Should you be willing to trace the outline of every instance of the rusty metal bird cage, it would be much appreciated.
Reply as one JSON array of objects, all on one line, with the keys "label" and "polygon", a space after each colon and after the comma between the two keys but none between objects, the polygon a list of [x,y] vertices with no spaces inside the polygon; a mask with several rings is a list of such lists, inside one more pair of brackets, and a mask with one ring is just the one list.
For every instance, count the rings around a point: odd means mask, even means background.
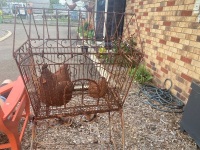
[{"label": "rusty metal bird cage", "polygon": [[[133,67],[137,67],[142,60],[143,56],[142,47],[139,31],[135,14],[120,13],[114,12],[105,12],[66,10],[59,10],[41,9],[42,14],[34,14],[35,8],[27,8],[32,10],[27,19],[19,15],[15,17],[15,26],[13,54],[29,95],[34,115],[35,120],[39,120],[64,116],[66,117],[71,116],[97,114],[104,113],[119,112],[121,117],[122,129],[122,141],[124,141],[123,105],[135,75],[130,73]],[[27,39],[20,47],[16,49],[17,34],[22,34],[17,31],[18,25],[25,29],[24,35]],[[47,13],[52,11],[56,11],[54,15]]]}]

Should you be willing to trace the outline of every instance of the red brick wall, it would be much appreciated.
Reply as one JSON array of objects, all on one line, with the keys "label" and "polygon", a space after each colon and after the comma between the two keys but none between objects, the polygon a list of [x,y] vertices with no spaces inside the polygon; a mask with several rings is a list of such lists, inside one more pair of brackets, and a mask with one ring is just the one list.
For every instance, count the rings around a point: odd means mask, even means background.
[{"label": "red brick wall", "polygon": [[190,86],[193,79],[200,81],[200,23],[197,23],[197,14],[193,14],[193,9],[195,0],[127,0],[126,12],[130,13],[135,12],[137,16],[137,20],[140,27],[141,37],[144,42],[145,61],[146,65],[154,76],[154,81],[157,85],[161,86],[166,78],[170,78],[173,82],[173,86],[172,91],[174,95],[180,98],[186,102],[191,91]]}]

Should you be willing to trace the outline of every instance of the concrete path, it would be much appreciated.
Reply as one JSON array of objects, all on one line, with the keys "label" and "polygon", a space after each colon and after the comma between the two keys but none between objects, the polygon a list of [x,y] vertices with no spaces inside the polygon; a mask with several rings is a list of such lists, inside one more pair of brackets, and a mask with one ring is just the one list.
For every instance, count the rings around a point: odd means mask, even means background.
[{"label": "concrete path", "polygon": [[[2,31],[11,31],[12,33],[11,35],[2,41],[0,41],[0,84],[3,80],[7,79],[16,80],[17,78],[20,74],[14,58],[13,57],[13,48],[14,24],[0,24],[1,35],[0,38],[6,33]],[[15,44],[14,50],[17,50],[27,39],[27,37],[23,26],[17,23],[15,37],[15,41],[14,46]],[[67,34],[68,30],[66,26],[61,26],[59,29],[59,37],[62,39],[67,37]],[[49,26],[49,28],[48,28],[51,38],[56,38],[57,33],[56,30],[56,26]],[[33,25],[31,34],[33,38],[38,38],[36,30]],[[40,37],[43,37],[42,26],[38,25],[38,33]],[[74,30],[74,36],[77,35],[75,34],[77,30]],[[28,27],[26,24],[26,28],[28,29]]]},{"label": "concrete path", "polygon": [[0,42],[4,40],[13,34],[12,33],[12,32],[8,30],[0,29]]},{"label": "concrete path", "polygon": [[[0,24],[0,60],[0,85],[2,81],[6,79],[16,80],[19,75],[19,72],[16,64],[14,59],[13,58],[13,33],[14,25],[12,24]],[[20,41],[16,43],[18,47],[25,39],[23,33],[22,35],[20,34],[23,30],[20,28],[18,29],[17,29],[19,36],[18,34],[19,40]]]}]

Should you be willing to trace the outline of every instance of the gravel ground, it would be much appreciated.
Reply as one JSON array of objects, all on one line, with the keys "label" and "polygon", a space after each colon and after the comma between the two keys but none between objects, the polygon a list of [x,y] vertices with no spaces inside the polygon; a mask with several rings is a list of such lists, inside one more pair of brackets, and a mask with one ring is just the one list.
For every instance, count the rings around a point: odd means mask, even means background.
[{"label": "gravel ground", "polygon": [[[138,97],[138,88],[134,84],[130,91],[124,106],[125,126],[125,149],[130,150],[158,150],[162,149],[167,150],[192,150],[196,149],[196,144],[189,135],[180,131],[179,123],[181,119],[182,114],[167,113],[158,111],[145,104],[144,102],[146,98],[144,96]],[[108,118],[106,114],[98,114],[96,119],[91,122],[84,122],[82,117],[77,117],[74,119],[69,121],[69,118],[63,122],[57,121],[56,120],[42,121],[38,122],[38,128],[36,136],[36,141],[34,145],[37,146],[37,150],[54,149],[60,150],[64,149],[79,150],[93,150],[116,149],[120,149],[121,144],[120,139],[120,119],[118,114],[114,112],[113,131],[113,137],[115,140],[112,145],[109,141],[109,135]],[[26,131],[23,141],[22,146],[23,150],[30,149],[31,129],[31,124],[29,124]],[[0,136],[0,142],[4,138]]]}]

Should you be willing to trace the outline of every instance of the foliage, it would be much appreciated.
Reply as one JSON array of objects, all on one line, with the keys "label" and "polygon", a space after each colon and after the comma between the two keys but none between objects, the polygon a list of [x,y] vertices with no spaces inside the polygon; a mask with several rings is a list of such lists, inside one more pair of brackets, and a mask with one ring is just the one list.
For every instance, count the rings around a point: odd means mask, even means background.
[{"label": "foliage", "polygon": [[113,63],[114,59],[111,57],[114,55],[110,55],[107,53],[107,49],[106,48],[101,46],[98,50],[99,55],[98,53],[97,57],[101,59],[101,61],[103,61],[107,63]]},{"label": "foliage", "polygon": [[53,4],[59,4],[59,0],[50,0],[50,4],[52,5]]},{"label": "foliage", "polygon": [[85,22],[83,28],[84,26],[84,30],[88,30],[89,24],[88,22]]},{"label": "foliage", "polygon": [[144,84],[150,82],[153,78],[153,77],[149,71],[148,71],[144,65],[139,65],[137,70],[136,73],[135,72],[136,69],[137,68],[132,68],[129,73],[131,77],[132,75],[133,77],[134,73],[135,73],[135,77],[134,75],[135,82],[136,81],[141,84]]},{"label": "foliage", "polygon": [[136,45],[137,47],[136,37],[133,35],[130,36],[130,37],[123,41],[121,40],[123,39],[119,38],[113,42],[113,51],[116,52],[122,51],[128,54],[132,54],[132,53],[135,49]]},{"label": "foliage", "polygon": [[[135,36],[133,35],[131,35],[131,36],[124,40],[121,39],[123,38],[119,38],[113,41],[112,44],[112,51],[115,53],[122,53],[126,55],[130,55],[129,56],[133,54],[133,53],[136,49],[137,44],[136,40],[137,40]],[[124,58],[122,57],[117,57],[119,58],[112,57],[114,58],[111,58],[116,60],[116,64],[117,62],[120,66],[124,66],[126,65],[122,62],[124,62]]]},{"label": "foliage", "polygon": [[87,33],[88,38],[90,38],[90,39],[94,37],[94,30],[89,30]]},{"label": "foliage", "polygon": [[3,15],[3,18],[6,19],[13,19],[15,17],[12,15]]},{"label": "foliage", "polygon": [[90,24],[87,22],[85,22],[84,25],[79,27],[78,29],[78,33],[80,33],[80,35],[88,38],[91,39],[94,37],[94,31]]},{"label": "foliage", "polygon": [[98,50],[98,51],[100,54],[100,58],[104,58],[102,57],[106,56],[101,53],[106,53],[107,51],[105,47],[100,47]]},{"label": "foliage", "polygon": [[64,16],[61,16],[58,18],[59,22],[67,22],[68,20],[68,18]]},{"label": "foliage", "polygon": [[[12,2],[23,2],[24,3],[28,1],[26,0],[12,0]],[[6,0],[8,1],[10,0]]]},{"label": "foliage", "polygon": [[4,15],[3,14],[3,13],[0,9],[0,16]]}]

